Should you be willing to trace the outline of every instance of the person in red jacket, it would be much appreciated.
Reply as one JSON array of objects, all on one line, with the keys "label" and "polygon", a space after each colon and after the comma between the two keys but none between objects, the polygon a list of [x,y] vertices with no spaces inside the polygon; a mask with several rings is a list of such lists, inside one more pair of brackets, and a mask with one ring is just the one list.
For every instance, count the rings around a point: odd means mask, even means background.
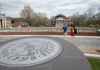
[{"label": "person in red jacket", "polygon": [[74,25],[71,25],[71,36],[75,36],[74,29]]}]

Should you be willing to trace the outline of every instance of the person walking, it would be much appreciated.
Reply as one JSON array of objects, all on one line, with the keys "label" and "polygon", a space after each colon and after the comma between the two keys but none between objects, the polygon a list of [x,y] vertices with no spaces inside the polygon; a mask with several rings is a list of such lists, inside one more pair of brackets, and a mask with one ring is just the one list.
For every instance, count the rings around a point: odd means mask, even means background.
[{"label": "person walking", "polygon": [[67,28],[68,28],[66,24],[64,24],[63,27],[64,32],[64,36],[68,35],[67,34]]},{"label": "person walking", "polygon": [[73,24],[71,26],[71,36],[75,36],[75,28]]}]

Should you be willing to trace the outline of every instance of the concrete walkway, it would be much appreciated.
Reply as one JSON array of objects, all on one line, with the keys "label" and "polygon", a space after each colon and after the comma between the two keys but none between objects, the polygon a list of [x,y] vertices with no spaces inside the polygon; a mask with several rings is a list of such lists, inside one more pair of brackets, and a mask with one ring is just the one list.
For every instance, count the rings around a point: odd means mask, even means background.
[{"label": "concrete walkway", "polygon": [[0,43],[4,42],[5,41],[18,38],[23,37],[36,36],[44,36],[55,37],[63,39],[68,41],[72,43],[78,47],[85,55],[85,56],[89,57],[93,57],[100,58],[100,52],[97,52],[97,50],[100,50],[100,37],[98,36],[76,36],[74,37],[70,36],[56,35],[0,35]]},{"label": "concrete walkway", "polygon": [[88,61],[81,51],[73,44],[69,42],[64,40],[57,37],[51,37],[43,36],[45,37],[41,36],[34,37],[36,36],[32,37],[30,37],[24,38],[26,37],[22,38],[22,37],[20,38],[8,41],[5,42],[0,44],[0,70],[92,70],[90,65]]}]

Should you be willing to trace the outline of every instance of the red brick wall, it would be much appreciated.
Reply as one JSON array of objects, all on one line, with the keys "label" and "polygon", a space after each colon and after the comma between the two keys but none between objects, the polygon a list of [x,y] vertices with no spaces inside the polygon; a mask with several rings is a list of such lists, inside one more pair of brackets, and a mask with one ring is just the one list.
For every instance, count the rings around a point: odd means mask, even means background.
[{"label": "red brick wall", "polygon": [[24,24],[29,24],[23,21],[17,21],[13,23],[16,25],[14,26],[20,26]]},{"label": "red brick wall", "polygon": [[[0,35],[63,35],[63,32],[0,32]],[[96,32],[78,32],[77,36],[96,36]],[[68,35],[70,35],[70,32],[68,32]]]}]

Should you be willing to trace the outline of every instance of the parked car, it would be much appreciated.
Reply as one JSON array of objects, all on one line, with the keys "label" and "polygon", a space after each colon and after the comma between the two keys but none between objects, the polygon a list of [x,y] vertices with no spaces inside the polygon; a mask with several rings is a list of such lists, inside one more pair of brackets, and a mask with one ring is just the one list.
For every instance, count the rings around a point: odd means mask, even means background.
[{"label": "parked car", "polygon": [[95,27],[95,25],[89,25],[89,27]]},{"label": "parked car", "polygon": [[6,27],[9,28],[11,29],[13,27],[9,26],[11,27]]},{"label": "parked car", "polygon": [[18,26],[18,28],[21,28],[21,26]]}]

